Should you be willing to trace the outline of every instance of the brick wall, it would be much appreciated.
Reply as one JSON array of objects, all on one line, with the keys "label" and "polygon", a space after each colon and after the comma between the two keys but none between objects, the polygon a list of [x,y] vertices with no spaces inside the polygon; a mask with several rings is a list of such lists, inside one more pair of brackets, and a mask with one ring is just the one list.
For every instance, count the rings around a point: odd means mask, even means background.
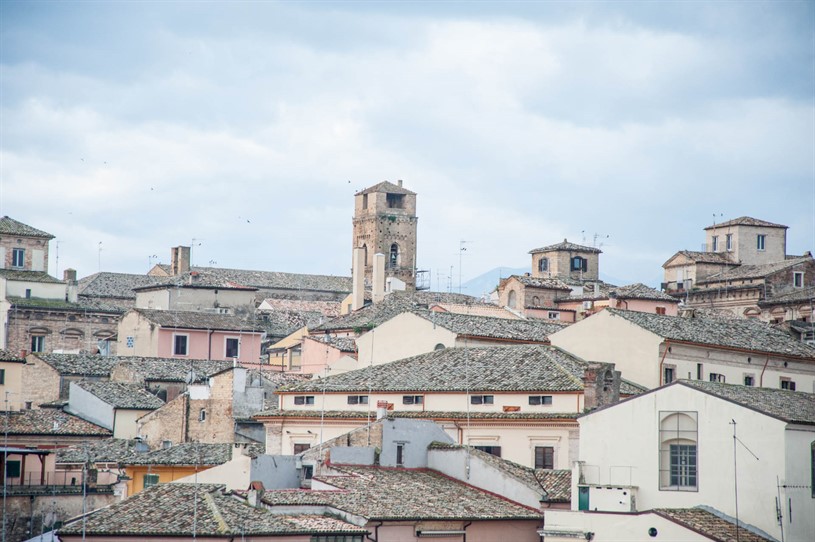
[{"label": "brick wall", "polygon": [[11,269],[13,260],[13,248],[24,248],[24,270],[33,270],[33,257],[34,251],[43,251],[43,256],[42,267],[41,271],[48,271],[49,244],[47,240],[39,238],[5,236],[0,239],[0,246],[5,247],[5,258],[3,262],[3,268]]},{"label": "brick wall", "polygon": [[185,442],[185,421],[187,410],[187,395],[182,395],[141,418],[139,422],[140,434],[151,448],[160,447],[163,441],[169,441],[175,444]]},{"label": "brick wall", "polygon": [[[77,309],[69,311],[44,308],[14,307],[8,312],[7,350],[14,352],[31,350],[31,338],[33,334],[44,334],[44,353],[51,353],[57,350],[72,352],[94,353],[98,350],[97,334],[105,334],[112,337],[116,335],[119,315],[115,314],[89,312]],[[116,341],[110,341],[110,355],[116,355]]]},{"label": "brick wall", "polygon": [[23,384],[21,403],[28,401],[32,401],[32,408],[37,408],[40,404],[57,400],[60,396],[60,376],[55,369],[38,358],[34,355],[28,355],[26,358],[26,363],[23,367],[23,373],[22,380]]}]

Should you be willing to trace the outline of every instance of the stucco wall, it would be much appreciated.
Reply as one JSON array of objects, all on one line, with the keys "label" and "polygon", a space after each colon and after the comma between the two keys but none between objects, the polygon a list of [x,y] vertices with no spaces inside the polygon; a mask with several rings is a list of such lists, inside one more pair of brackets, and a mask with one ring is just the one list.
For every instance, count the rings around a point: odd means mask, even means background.
[{"label": "stucco wall", "polygon": [[114,430],[115,415],[114,408],[110,405],[72,382],[69,387],[69,402],[66,410],[71,413],[91,422],[110,430]]},{"label": "stucco wall", "polygon": [[426,319],[410,313],[403,313],[391,319],[372,330],[357,338],[358,358],[364,367],[371,363],[376,365],[433,351],[438,343],[450,348],[455,345],[456,335],[450,331],[434,324]]}]

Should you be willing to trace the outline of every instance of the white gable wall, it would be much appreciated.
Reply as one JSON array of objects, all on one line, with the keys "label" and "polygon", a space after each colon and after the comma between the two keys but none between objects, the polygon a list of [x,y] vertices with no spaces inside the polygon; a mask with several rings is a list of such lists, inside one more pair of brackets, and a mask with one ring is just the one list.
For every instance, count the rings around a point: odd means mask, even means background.
[{"label": "white gable wall", "polygon": [[[637,486],[637,510],[692,507],[701,504],[711,506],[731,516],[735,516],[732,420],[737,422],[738,438],[758,457],[758,461],[739,444],[737,451],[740,518],[780,539],[781,533],[775,518],[776,479],[800,478],[787,472],[786,458],[793,452],[785,452],[786,423],[680,384],[675,384],[596,412],[580,419],[580,460],[586,462],[583,471],[588,484],[623,484]],[[694,411],[698,413],[698,491],[671,491],[659,489],[659,438],[658,427],[660,411]],[[811,512],[812,503],[807,503],[810,509],[807,525],[809,532],[815,531],[815,518]],[[799,463],[797,469],[809,469],[809,459],[803,463]],[[815,438],[815,432],[807,431],[810,437]],[[572,508],[577,509],[576,496]]]},{"label": "white gable wall", "polygon": [[621,317],[614,317],[607,311],[602,311],[587,318],[569,326],[549,336],[551,344],[585,360],[614,363],[617,370],[621,371],[622,378],[650,388],[658,387],[659,383],[659,345],[663,342],[662,338],[637,326]]},{"label": "white gable wall", "polygon": [[441,344],[447,347],[455,346],[456,334],[412,313],[406,312],[394,317],[361,336],[357,339],[358,359],[361,367],[366,367],[371,363],[376,365],[433,351],[437,344]]}]

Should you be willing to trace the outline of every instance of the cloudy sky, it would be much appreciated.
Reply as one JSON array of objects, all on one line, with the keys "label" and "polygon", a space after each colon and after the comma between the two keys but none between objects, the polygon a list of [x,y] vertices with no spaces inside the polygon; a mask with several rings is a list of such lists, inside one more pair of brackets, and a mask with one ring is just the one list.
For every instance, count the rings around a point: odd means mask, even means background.
[{"label": "cloudy sky", "polygon": [[0,212],[54,234],[59,247],[52,240],[50,270],[55,275],[72,266],[83,276],[102,270],[143,273],[156,261],[168,262],[170,247],[195,241],[193,260],[197,265],[327,274],[350,274],[353,193],[383,180],[401,180],[418,194],[419,268],[430,269],[435,289],[458,283],[460,240],[467,240],[461,272],[464,281],[495,267],[527,267],[530,249],[564,240],[602,245],[601,272],[624,282],[659,283],[662,263],[678,249],[700,249],[705,225],[745,215],[787,224],[790,254],[815,248],[815,2],[521,2],[386,2],[18,2],[2,0],[0,14]]}]

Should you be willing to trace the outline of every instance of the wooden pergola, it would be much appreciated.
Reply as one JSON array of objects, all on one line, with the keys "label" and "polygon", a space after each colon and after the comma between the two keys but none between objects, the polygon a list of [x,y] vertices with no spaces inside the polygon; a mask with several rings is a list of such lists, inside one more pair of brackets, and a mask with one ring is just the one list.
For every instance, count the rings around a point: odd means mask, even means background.
[{"label": "wooden pergola", "polygon": [[40,478],[40,485],[45,485],[46,473],[46,463],[45,456],[49,455],[52,451],[46,450],[29,448],[9,447],[0,446],[0,474],[1,472],[4,486],[8,482],[6,474],[6,464],[8,456],[21,456],[20,475],[21,486],[24,480],[25,474],[26,458],[31,455],[36,455],[40,462],[41,467]]}]

